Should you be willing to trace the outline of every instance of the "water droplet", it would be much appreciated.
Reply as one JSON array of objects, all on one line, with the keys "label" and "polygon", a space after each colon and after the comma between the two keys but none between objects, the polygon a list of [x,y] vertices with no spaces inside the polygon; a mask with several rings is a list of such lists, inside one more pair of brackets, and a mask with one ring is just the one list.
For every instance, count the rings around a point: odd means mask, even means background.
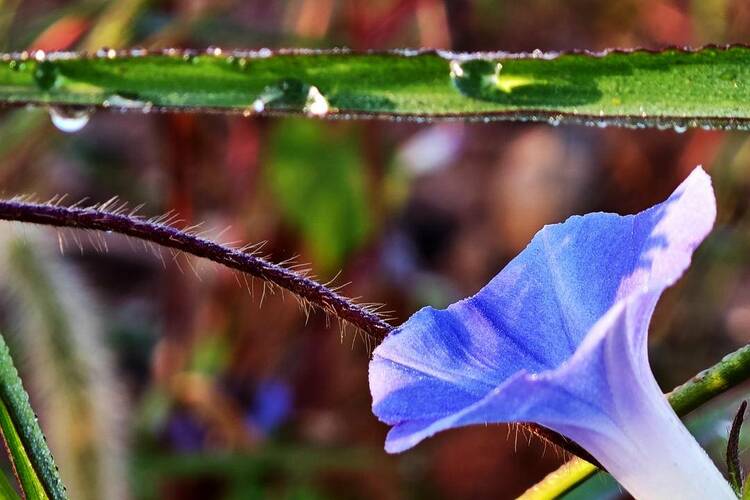
[{"label": "water droplet", "polygon": [[517,88],[534,84],[534,80],[526,76],[501,74],[503,67],[502,63],[495,61],[479,59],[474,59],[461,62],[454,60],[450,62],[450,76],[454,85],[462,94],[476,99],[506,102],[509,95]]},{"label": "water droplet", "polygon": [[47,60],[43,60],[37,63],[33,75],[34,81],[40,89],[46,91],[51,89],[57,81],[59,70],[57,64]]},{"label": "water droplet", "polygon": [[673,128],[674,132],[681,134],[686,132],[688,127],[684,124],[674,123]]},{"label": "water droplet", "polygon": [[324,116],[329,112],[330,106],[328,101],[319,90],[316,86],[311,86],[308,92],[304,110],[307,114],[320,117]]},{"label": "water droplet", "polygon": [[395,49],[392,51],[396,54],[406,57],[412,57],[417,56],[421,54],[421,50],[416,49],[402,48],[400,49]]},{"label": "water droplet", "polygon": [[548,118],[547,123],[555,127],[559,126],[562,120],[562,116],[560,115],[556,115]]},{"label": "water droplet", "polygon": [[147,113],[150,111],[153,105],[151,102],[140,99],[137,94],[121,93],[119,94],[112,94],[106,99],[108,106],[119,108],[121,110],[140,109]]},{"label": "water droplet", "polygon": [[544,55],[543,51],[539,49],[535,49],[532,53],[531,56],[534,58],[542,58]]},{"label": "water droplet", "polygon": [[[284,79],[274,85],[268,85],[253,102],[251,106],[256,113],[260,113],[267,110],[268,108],[290,110],[299,110],[303,109],[307,112],[308,105],[311,105],[315,97],[314,92],[311,97],[311,91],[312,87],[296,79]],[[315,109],[320,109],[321,104]]]},{"label": "water droplet", "polygon": [[253,111],[257,113],[262,113],[265,109],[265,102],[260,97],[253,102],[252,107]]},{"label": "water droplet", "polygon": [[97,51],[96,55],[101,58],[114,59],[117,55],[117,50],[106,47],[103,47]]},{"label": "water droplet", "polygon": [[218,56],[216,57],[221,56],[222,52],[222,49],[218,47],[208,47],[206,51],[207,55]]},{"label": "water droplet", "polygon": [[46,54],[44,50],[37,50],[33,52],[33,57],[36,61],[41,62],[46,60]]},{"label": "water droplet", "polygon": [[74,133],[79,131],[84,128],[89,121],[91,113],[90,109],[78,107],[50,107],[49,112],[51,120],[56,128],[63,132],[70,133]]},{"label": "water droplet", "polygon": [[248,62],[247,58],[233,55],[231,55],[226,58],[226,63],[232,67],[242,71],[246,69]]},{"label": "water droplet", "polygon": [[449,64],[450,70],[450,75],[452,79],[461,78],[464,76],[464,72],[460,62],[456,60],[451,60]]},{"label": "water droplet", "polygon": [[599,128],[606,128],[608,125],[607,121],[603,120],[600,120],[596,122],[596,126]]}]

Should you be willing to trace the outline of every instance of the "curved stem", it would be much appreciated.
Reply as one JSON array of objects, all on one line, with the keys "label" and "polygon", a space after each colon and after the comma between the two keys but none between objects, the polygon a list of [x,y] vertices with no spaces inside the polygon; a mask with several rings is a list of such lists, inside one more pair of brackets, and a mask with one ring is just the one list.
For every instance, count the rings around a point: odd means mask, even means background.
[{"label": "curved stem", "polygon": [[393,327],[374,313],[318,282],[286,268],[241,250],[220,244],[166,224],[148,220],[133,215],[92,208],[65,207],[48,204],[31,203],[12,200],[0,201],[0,219],[62,227],[118,233],[150,242],[206,259],[264,280],[290,291],[307,301],[354,325],[375,339],[383,338]]}]

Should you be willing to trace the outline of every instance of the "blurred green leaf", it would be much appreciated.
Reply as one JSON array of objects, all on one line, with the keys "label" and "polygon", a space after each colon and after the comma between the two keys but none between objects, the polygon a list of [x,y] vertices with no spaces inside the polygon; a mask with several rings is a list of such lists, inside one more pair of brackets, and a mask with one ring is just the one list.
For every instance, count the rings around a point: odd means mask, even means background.
[{"label": "blurred green leaf", "polygon": [[94,51],[105,46],[116,47],[122,44],[126,40],[130,40],[132,28],[135,19],[147,2],[146,0],[120,0],[111,2],[100,16],[92,29],[87,36],[85,44],[85,49]]},{"label": "blurred green leaf", "polygon": [[275,200],[289,223],[299,229],[311,251],[317,268],[331,270],[339,266],[346,255],[361,244],[368,233],[370,220],[366,198],[365,174],[359,149],[359,141],[351,127],[330,129],[316,122],[297,120],[286,120],[277,125],[271,139],[271,157],[265,176]]},{"label": "blurred green leaf", "polygon": [[20,500],[20,497],[14,488],[7,474],[0,470],[0,497],[4,500]]},{"label": "blurred green leaf", "polygon": [[191,359],[189,365],[189,370],[203,374],[208,376],[217,374],[226,366],[231,354],[231,346],[225,337],[217,334],[207,335],[199,339],[191,351]]},{"label": "blurred green leaf", "polygon": [[23,490],[28,499],[51,499],[56,500],[68,498],[59,476],[53,459],[29,402],[28,395],[24,389],[15,367],[4,339],[0,335],[0,427]]},{"label": "blurred green leaf", "polygon": [[[659,52],[636,51],[599,54],[566,53],[557,55],[492,53],[488,54],[303,52],[223,52],[218,49],[197,53],[175,51],[148,55],[102,51],[99,57],[67,55],[40,57],[7,56],[0,66],[0,102],[92,106],[148,110],[153,107],[172,109],[209,109],[250,114],[262,111],[274,111],[346,117],[353,115],[431,117],[447,116],[480,119],[504,119],[640,126],[661,125],[679,128],[688,126],[747,127],[750,120],[750,85],[750,48],[738,46],[727,48],[707,48],[692,52],[670,49]],[[320,95],[319,106],[310,105]]]},{"label": "blurred green leaf", "polygon": [[262,480],[268,473],[281,474],[286,477],[285,486],[292,489],[291,493],[299,495],[302,491],[309,495],[315,493],[307,487],[311,480],[322,471],[365,470],[373,466],[373,461],[382,454],[379,449],[359,448],[319,448],[300,446],[264,446],[250,452],[225,453],[165,454],[159,452],[143,453],[134,461],[136,497],[143,499],[155,499],[159,497],[159,486],[163,480],[185,478],[195,479],[200,477],[226,479],[232,487],[229,498],[268,498],[268,485]]}]

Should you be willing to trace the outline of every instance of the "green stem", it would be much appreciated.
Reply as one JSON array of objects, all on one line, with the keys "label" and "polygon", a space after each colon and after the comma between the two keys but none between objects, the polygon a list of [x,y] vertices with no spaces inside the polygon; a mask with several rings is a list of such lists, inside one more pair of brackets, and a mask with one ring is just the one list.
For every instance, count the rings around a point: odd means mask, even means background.
[{"label": "green stem", "polygon": [[[750,344],[749,344],[724,357],[720,362],[698,374],[685,383],[677,387],[667,395],[669,401],[675,411],[679,416],[683,416],[715,397],[745,381],[750,377]],[[556,498],[575,487],[596,473],[600,469],[579,458],[574,458],[555,471],[546,476],[542,481],[525,492],[518,500],[546,500]]]},{"label": "green stem", "polygon": [[206,51],[168,50],[154,52],[101,50],[94,55],[79,53],[21,53],[0,55],[0,104],[112,108],[138,112],[161,111],[205,111],[246,114],[307,114],[315,117],[409,119],[428,122],[441,119],[542,121],[552,123],[579,123],[598,126],[669,127],[750,128],[750,46],[729,46],[689,50],[667,49],[659,51],[620,50],[597,53],[584,52],[516,54],[499,52],[470,54],[429,51],[356,52],[340,50],[229,51],[213,48]]}]

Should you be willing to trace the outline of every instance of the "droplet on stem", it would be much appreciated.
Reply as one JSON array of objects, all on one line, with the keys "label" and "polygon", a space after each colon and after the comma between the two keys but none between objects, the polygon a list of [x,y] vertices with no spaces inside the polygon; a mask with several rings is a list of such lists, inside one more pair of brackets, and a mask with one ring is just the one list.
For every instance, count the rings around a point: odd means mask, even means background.
[{"label": "droplet on stem", "polygon": [[42,60],[37,62],[34,70],[33,77],[35,82],[40,89],[44,91],[50,90],[57,82],[59,71],[58,65],[48,60]]},{"label": "droplet on stem", "polygon": [[263,99],[259,98],[253,102],[252,107],[254,112],[258,113],[262,113],[265,109],[265,103]]},{"label": "droplet on stem", "polygon": [[55,106],[49,108],[49,112],[51,120],[54,126],[61,131],[67,133],[74,133],[79,131],[84,128],[89,121],[92,112],[88,108],[72,107],[61,107]]},{"label": "droplet on stem", "polygon": [[[320,99],[321,97],[327,107],[327,101],[316,88],[314,93],[312,87],[296,79],[284,79],[275,84],[267,86],[251,104],[249,109],[256,113],[261,113],[269,109],[296,110],[304,109],[304,111],[314,114],[312,110],[318,111],[322,111],[324,107]],[[308,112],[308,107],[312,108]]]},{"label": "droplet on stem", "polygon": [[328,101],[322,94],[317,87],[311,86],[309,89],[304,109],[305,113],[314,116],[324,116],[329,112],[330,106]]},{"label": "droplet on stem", "polygon": [[449,64],[450,70],[450,74],[451,78],[460,78],[464,76],[464,72],[460,62],[456,60],[451,60]]}]

